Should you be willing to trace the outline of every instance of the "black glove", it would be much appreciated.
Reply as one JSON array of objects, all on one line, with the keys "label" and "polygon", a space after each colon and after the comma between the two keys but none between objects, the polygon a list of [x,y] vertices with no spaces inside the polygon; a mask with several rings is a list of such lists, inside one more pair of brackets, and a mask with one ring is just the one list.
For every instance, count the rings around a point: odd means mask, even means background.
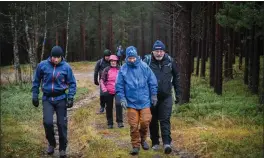
[{"label": "black glove", "polygon": [[94,84],[98,86],[99,84],[98,80],[94,80]]},{"label": "black glove", "polygon": [[39,101],[38,98],[33,98],[32,100],[32,104],[36,107],[40,106],[39,105]]},{"label": "black glove", "polygon": [[73,105],[73,98],[68,98],[67,103],[67,108],[71,108]]},{"label": "black glove", "polygon": [[152,95],[151,98],[151,103],[153,107],[156,107],[157,103],[157,95]]},{"label": "black glove", "polygon": [[176,98],[175,103],[176,104],[178,104],[180,100],[178,96],[174,97]]}]

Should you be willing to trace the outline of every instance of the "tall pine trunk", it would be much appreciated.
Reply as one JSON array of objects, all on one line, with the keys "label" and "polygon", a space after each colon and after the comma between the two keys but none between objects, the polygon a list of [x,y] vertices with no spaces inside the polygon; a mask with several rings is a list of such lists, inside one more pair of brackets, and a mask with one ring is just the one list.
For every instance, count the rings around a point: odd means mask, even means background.
[{"label": "tall pine trunk", "polygon": [[98,8],[98,53],[99,51],[101,55],[102,50],[101,52],[101,38],[102,34],[101,21],[101,8],[100,3],[99,1]]},{"label": "tall pine trunk", "polygon": [[47,15],[46,2],[45,3],[45,9],[44,18],[45,20],[44,21],[45,25],[44,30],[44,35],[42,47],[41,58],[41,60],[43,60],[45,51],[45,47],[47,35]]},{"label": "tall pine trunk", "polygon": [[180,63],[180,69],[181,73],[180,78],[181,76],[180,83],[182,90],[181,103],[185,103],[189,102],[190,96],[191,68],[191,58],[190,54],[191,30],[191,2],[182,2],[181,5],[183,9],[179,16],[180,26],[180,40],[179,44],[180,52],[179,50],[180,58],[184,60],[184,61]]},{"label": "tall pine trunk", "polygon": [[69,34],[69,30],[70,16],[70,10],[71,4],[72,3],[68,2],[68,16],[67,20],[66,33],[67,31],[66,35],[66,39],[65,54],[65,58],[67,61],[68,51],[68,46]]},{"label": "tall pine trunk", "polygon": [[144,15],[143,14],[144,10],[143,12],[144,8],[141,8],[140,14],[141,16],[141,53],[140,54],[142,57],[145,52],[145,43],[144,36],[145,38],[144,31]]},{"label": "tall pine trunk", "polygon": [[207,52],[206,50],[207,32],[207,12],[206,5],[207,7],[207,2],[203,2],[204,6],[203,4],[204,7],[202,7],[206,9],[204,9],[203,18],[203,32],[202,45],[201,60],[201,77],[205,77],[206,60],[206,56]]},{"label": "tall pine trunk", "polygon": [[245,43],[246,41],[245,46],[245,66],[244,70],[245,68],[244,75],[244,82],[247,86],[248,84],[248,78],[249,72],[248,74],[249,70],[249,53],[250,49],[249,45],[250,43],[249,30],[246,30],[246,34],[245,41],[246,39]]},{"label": "tall pine trunk", "polygon": [[[216,48],[215,63],[216,61],[215,74],[216,72],[215,81],[215,86],[214,91],[219,95],[223,94],[222,93],[222,48],[220,47],[223,47],[223,37],[221,40],[221,34],[222,34],[221,30],[220,25],[216,23],[215,27],[216,27],[215,39],[216,45],[215,43]],[[215,2],[216,4],[216,12],[220,11],[219,10],[219,3],[221,2]]]},{"label": "tall pine trunk", "polygon": [[215,12],[215,2],[209,2],[213,5],[209,6],[212,10],[212,12],[210,16],[211,18],[211,46],[210,63],[210,86],[213,87],[214,87],[215,73],[215,65],[216,67],[215,62],[215,16],[214,18]]},{"label": "tall pine trunk", "polygon": [[[259,38],[257,37],[252,37],[254,38],[254,42],[253,46],[254,48],[252,62],[253,60],[252,69],[252,91],[254,94],[258,94],[259,77],[260,62],[258,45],[259,43]],[[254,28],[255,30],[255,34],[257,31],[257,26],[255,26]]]},{"label": "tall pine trunk", "polygon": [[18,83],[22,83],[21,69],[19,59],[18,47],[17,38],[17,25],[16,27],[17,21],[17,15],[15,11],[14,16],[14,18],[11,14],[10,16],[11,24],[11,30],[13,37],[13,47],[14,61],[15,77],[15,82]]}]

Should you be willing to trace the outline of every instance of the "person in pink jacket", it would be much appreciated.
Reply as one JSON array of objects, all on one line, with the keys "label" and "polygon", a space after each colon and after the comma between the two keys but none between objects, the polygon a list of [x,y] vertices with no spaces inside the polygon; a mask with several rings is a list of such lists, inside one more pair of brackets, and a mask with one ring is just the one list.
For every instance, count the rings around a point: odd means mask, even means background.
[{"label": "person in pink jacket", "polygon": [[123,122],[123,111],[120,102],[118,101],[117,100],[115,96],[116,92],[115,91],[115,84],[117,76],[119,71],[119,67],[117,63],[118,59],[119,58],[115,55],[111,55],[109,59],[110,63],[110,66],[107,67],[103,70],[102,75],[100,81],[100,83],[106,103],[106,115],[108,127],[110,129],[114,128],[113,127],[113,105],[114,99],[115,97],[116,111],[116,121],[118,125],[119,129],[120,128],[124,127]]}]

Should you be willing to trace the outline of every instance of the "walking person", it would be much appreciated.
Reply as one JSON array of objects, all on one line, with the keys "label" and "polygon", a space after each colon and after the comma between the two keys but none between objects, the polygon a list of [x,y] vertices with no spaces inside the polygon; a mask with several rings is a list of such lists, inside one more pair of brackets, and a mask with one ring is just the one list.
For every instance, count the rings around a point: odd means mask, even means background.
[{"label": "walking person", "polygon": [[126,61],[119,71],[116,83],[116,89],[117,97],[120,99],[121,105],[124,109],[127,109],[127,116],[128,122],[130,126],[130,133],[131,139],[132,149],[130,153],[132,155],[138,155],[140,148],[140,144],[144,150],[148,150],[149,146],[146,141],[149,124],[151,120],[151,116],[150,105],[155,106],[157,102],[157,81],[155,76],[151,70],[147,65],[147,64],[142,61],[138,55],[135,46],[131,46],[126,49]]},{"label": "walking person", "polygon": [[[104,96],[106,101],[106,115],[108,128],[111,129],[113,128],[113,104],[116,92],[115,91],[115,84],[117,76],[119,71],[119,67],[117,63],[118,61],[118,57],[115,55],[111,55],[109,59],[110,63],[110,66],[106,67],[103,71],[101,76],[100,83],[102,90]],[[116,110],[116,121],[118,125],[119,129],[120,128],[124,127],[123,122],[123,110],[120,104],[120,101],[115,100]]]},{"label": "walking person", "polygon": [[[94,84],[98,86],[99,86],[99,82],[101,78],[102,71],[107,67],[110,66],[109,60],[110,54],[111,56],[111,51],[109,49],[105,49],[107,50],[104,50],[103,54],[103,58],[99,59],[96,64],[94,71]],[[100,85],[100,108],[99,113],[103,113],[106,105],[106,101],[105,99]]]},{"label": "walking person", "polygon": [[152,143],[152,148],[158,151],[160,142],[159,141],[159,126],[161,130],[161,135],[165,154],[169,154],[172,150],[171,145],[171,127],[170,120],[172,109],[172,85],[174,86],[175,96],[176,100],[175,103],[179,102],[180,95],[179,76],[179,71],[176,63],[165,51],[165,45],[161,41],[157,40],[154,44],[152,50],[151,56],[147,56],[144,60],[149,66],[155,75],[157,79],[158,83],[158,92],[157,96],[158,100],[156,107],[151,107],[152,119],[150,125],[150,136]]},{"label": "walking person", "polygon": [[[47,154],[52,155],[56,146],[56,141],[54,136],[53,115],[55,111],[57,118],[57,122],[59,137],[59,150],[61,158],[66,157],[67,137],[67,108],[71,108],[73,106],[74,96],[76,93],[76,81],[70,66],[63,57],[63,49],[59,46],[54,46],[51,51],[51,56],[47,59],[38,64],[34,76],[32,88],[32,102],[35,107],[39,107],[39,101],[38,97],[39,93],[39,87],[41,87],[43,94],[42,98],[43,112],[43,123],[47,141],[48,139],[49,146],[48,144]],[[64,92],[68,89],[68,93]]]}]

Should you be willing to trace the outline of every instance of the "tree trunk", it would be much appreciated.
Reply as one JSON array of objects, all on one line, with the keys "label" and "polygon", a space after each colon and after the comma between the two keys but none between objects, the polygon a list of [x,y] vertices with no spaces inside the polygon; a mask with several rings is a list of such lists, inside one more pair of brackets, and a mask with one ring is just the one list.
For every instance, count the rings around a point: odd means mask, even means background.
[{"label": "tree trunk", "polygon": [[249,30],[246,31],[245,41],[246,39],[245,43],[246,41],[245,46],[245,65],[244,78],[244,82],[247,86],[248,84],[248,79],[249,65],[249,53],[250,49],[249,45],[250,43]]},{"label": "tree trunk", "polygon": [[174,25],[175,21],[174,20],[174,7],[171,3],[170,1],[170,8],[171,12],[170,21],[170,44],[171,42],[170,48],[170,52],[172,56],[173,54],[173,57],[175,53],[174,52]]},{"label": "tree trunk", "polygon": [[249,47],[250,51],[248,55],[249,55],[249,74],[248,81],[249,79],[248,86],[251,91],[252,90],[252,86],[253,70],[253,60],[254,46],[254,42],[255,32],[254,25],[251,31],[250,29],[251,40],[250,41]]},{"label": "tree trunk", "polygon": [[245,47],[245,43],[243,42],[245,42],[244,37],[245,36],[244,33],[241,32],[240,35],[239,46],[240,44],[239,49],[240,47],[239,52],[239,70],[242,70],[243,60],[244,53],[245,51],[244,52]]},{"label": "tree trunk", "polygon": [[67,31],[66,38],[65,54],[65,58],[67,61],[68,49],[68,44],[69,34],[69,30],[70,16],[70,8],[71,4],[72,3],[68,2],[68,16],[66,30]]},{"label": "tree trunk", "polygon": [[10,15],[12,35],[13,35],[13,47],[14,61],[15,77],[15,82],[18,83],[22,83],[21,69],[19,59],[18,47],[17,38],[17,29],[16,25],[17,21],[17,16],[15,11],[14,15],[15,13],[14,17],[11,15]]},{"label": "tree trunk", "polygon": [[[81,40],[80,38],[81,44],[81,60],[85,60],[85,30],[83,16],[85,15],[82,15],[80,19],[80,36]],[[83,12],[82,14],[84,14]]]},{"label": "tree trunk", "polygon": [[197,48],[198,52],[197,56],[196,59],[197,57],[196,70],[196,76],[199,76],[199,65],[200,61],[201,47],[201,40],[200,38],[197,44],[198,46],[198,50]]},{"label": "tree trunk", "polygon": [[144,17],[143,12],[144,8],[142,8],[141,11],[141,53],[139,53],[141,56],[142,57],[145,52],[145,43],[144,39],[145,35],[144,34]]},{"label": "tree trunk", "polygon": [[190,66],[191,60],[190,52],[191,32],[191,2],[181,2],[181,5],[183,10],[180,14],[179,17],[180,25],[179,23],[180,31],[180,38],[179,47],[180,51],[179,52],[180,58],[184,61],[179,63],[180,65],[180,84],[182,88],[181,104],[189,102],[190,96],[190,92],[191,72],[191,64]]},{"label": "tree trunk", "polygon": [[26,37],[28,45],[28,51],[27,49],[29,56],[29,60],[32,67],[33,72],[35,72],[35,71],[37,64],[36,55],[35,53],[37,52],[33,52],[32,41],[30,37],[28,29],[29,29],[28,23],[27,20],[24,20],[25,24],[25,29]]},{"label": "tree trunk", "polygon": [[98,8],[98,53],[99,51],[101,55],[102,54],[101,47],[101,38],[102,34],[101,21],[101,8],[100,3],[99,1]]},{"label": "tree trunk", "polygon": [[[221,38],[220,25],[216,23],[216,28],[215,39],[216,45],[215,43],[216,49],[215,48],[216,52],[215,59],[216,64],[215,71],[216,74],[215,79],[215,86],[214,91],[219,95],[223,94],[222,93],[222,55],[221,48],[223,45],[224,44],[220,44],[224,41]],[[215,2],[216,4],[216,12],[220,11],[219,10],[219,2]]]},{"label": "tree trunk", "polygon": [[114,52],[113,43],[113,37],[112,22],[112,13],[111,11],[109,18],[109,22],[108,26],[109,28],[108,32],[109,36],[109,49],[113,52]]},{"label": "tree trunk", "polygon": [[[254,94],[258,94],[259,77],[260,62],[258,46],[259,42],[259,38],[257,37],[253,37],[254,39],[253,48],[254,46],[253,59],[252,72],[252,91]],[[254,28],[255,30],[255,34],[257,31],[257,26],[255,26]]]},{"label": "tree trunk", "polygon": [[45,46],[47,35],[47,19],[46,21],[47,14],[46,5],[46,1],[45,3],[45,11],[44,15],[45,19],[44,21],[45,25],[44,30],[44,36],[42,48],[41,58],[41,62],[43,60],[45,51]]},{"label": "tree trunk", "polygon": [[[207,34],[207,9],[205,9],[203,14],[203,34],[202,45],[201,60],[201,77],[205,77],[206,60],[206,53],[207,55],[206,48],[206,44],[207,38],[206,40]],[[206,8],[207,4],[207,2],[202,2],[204,3],[203,7],[204,5],[204,8]]]},{"label": "tree trunk", "polygon": [[212,36],[211,41],[211,45],[210,62],[210,86],[213,87],[214,87],[215,73],[215,67],[218,65],[215,65],[215,22],[216,24],[215,20],[215,16],[214,18],[215,12],[215,2],[211,2],[212,4],[213,5],[209,6],[212,10],[212,12],[210,16],[211,16],[211,38]]}]

